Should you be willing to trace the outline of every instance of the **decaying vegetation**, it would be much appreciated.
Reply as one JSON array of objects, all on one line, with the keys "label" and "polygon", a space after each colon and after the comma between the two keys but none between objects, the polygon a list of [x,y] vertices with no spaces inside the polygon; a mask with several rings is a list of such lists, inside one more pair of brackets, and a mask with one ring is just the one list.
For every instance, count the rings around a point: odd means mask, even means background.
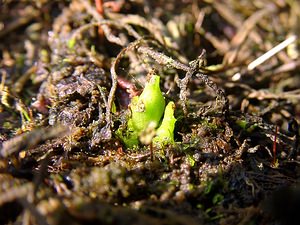
[{"label": "decaying vegetation", "polygon": [[[237,1],[233,0],[211,1],[181,0],[155,1],[108,1],[94,0],[52,1],[45,0],[31,1],[13,1],[7,0],[0,3],[1,96],[0,115],[0,224],[182,224],[292,224],[300,220],[296,212],[299,205],[299,127],[300,115],[299,37],[300,2],[293,0]],[[160,75],[160,86],[166,100],[175,102],[175,143],[162,146],[157,146],[144,142],[132,148],[127,148],[115,132],[128,121],[128,106],[132,98],[140,94],[151,73]],[[259,57],[266,53],[265,59]]]}]

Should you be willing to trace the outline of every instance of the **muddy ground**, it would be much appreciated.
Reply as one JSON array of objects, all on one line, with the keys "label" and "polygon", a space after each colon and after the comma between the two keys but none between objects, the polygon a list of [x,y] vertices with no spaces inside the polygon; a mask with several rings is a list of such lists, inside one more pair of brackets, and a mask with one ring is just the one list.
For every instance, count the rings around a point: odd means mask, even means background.
[{"label": "muddy ground", "polygon": [[[232,0],[208,1],[185,0],[151,1],[131,0],[106,1],[94,0],[52,1],[48,0],[26,1],[2,0],[0,4],[0,47],[1,51],[0,118],[0,224],[43,224],[202,224],[299,224],[298,211],[300,204],[299,131],[300,111],[299,40],[300,2],[293,0],[238,1]],[[176,121],[174,133],[174,142],[160,146],[151,144],[152,136],[144,131],[143,136],[150,137],[150,142],[141,141],[137,146],[128,148],[117,134],[117,130],[125,127],[130,116],[130,100],[141,93],[151,74],[160,75],[160,87],[167,102],[172,101],[176,104],[175,113]],[[255,60],[270,50],[279,50],[257,64]],[[281,49],[275,48],[280,42],[284,45]]]}]

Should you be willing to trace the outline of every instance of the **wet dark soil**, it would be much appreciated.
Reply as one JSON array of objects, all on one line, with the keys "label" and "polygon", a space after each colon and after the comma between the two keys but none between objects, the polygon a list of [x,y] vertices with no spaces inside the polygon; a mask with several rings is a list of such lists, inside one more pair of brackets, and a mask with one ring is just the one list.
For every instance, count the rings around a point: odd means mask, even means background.
[{"label": "wet dark soil", "polygon": [[[211,1],[138,1],[92,1],[84,0],[62,1],[15,1],[7,0],[0,2],[0,70],[1,74],[0,95],[0,224],[225,224],[298,224],[300,220],[297,214],[300,193],[299,144],[300,98],[298,22],[300,4],[296,1],[237,1],[233,0]],[[138,146],[128,149],[115,132],[130,118],[130,102],[133,96],[140,94],[152,73],[160,76],[160,86],[166,101],[172,101],[176,104],[175,113],[176,121],[174,133],[175,143],[158,146],[141,142]],[[253,66],[253,61],[279,44],[290,41],[287,45],[263,62]]]}]

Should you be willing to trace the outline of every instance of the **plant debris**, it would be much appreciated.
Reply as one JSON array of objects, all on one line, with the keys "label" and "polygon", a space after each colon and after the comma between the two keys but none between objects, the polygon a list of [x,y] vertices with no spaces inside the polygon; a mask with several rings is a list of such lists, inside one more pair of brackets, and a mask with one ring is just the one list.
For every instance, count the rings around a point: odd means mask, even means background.
[{"label": "plant debris", "polygon": [[[0,47],[1,51],[0,118],[0,224],[158,224],[298,224],[300,220],[295,212],[299,204],[295,199],[299,199],[300,122],[299,33],[300,3],[295,0],[238,1],[232,0],[210,1],[176,0],[160,1],[113,1],[91,0],[55,1],[43,0],[29,2],[8,0],[0,3]],[[142,129],[141,135],[148,140],[133,146],[125,146],[117,132],[127,122],[131,99],[138,98],[152,73],[157,74],[164,101],[170,102],[171,136],[166,128],[157,132],[171,140],[163,144],[155,143],[155,129]],[[156,129],[161,122],[157,121]]]}]

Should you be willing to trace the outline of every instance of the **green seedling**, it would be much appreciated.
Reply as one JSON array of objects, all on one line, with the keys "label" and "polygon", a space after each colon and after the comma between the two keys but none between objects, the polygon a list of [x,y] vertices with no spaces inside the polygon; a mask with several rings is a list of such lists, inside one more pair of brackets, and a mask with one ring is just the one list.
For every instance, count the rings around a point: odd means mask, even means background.
[{"label": "green seedling", "polygon": [[133,126],[132,128],[137,131],[140,132],[147,128],[150,123],[155,123],[155,127],[157,127],[159,123],[164,112],[165,105],[165,101],[161,91],[159,83],[160,81],[160,77],[154,74],[150,79],[148,83],[146,84],[144,89],[140,96],[133,97],[129,107],[130,107],[131,111],[131,122],[127,126]]},{"label": "green seedling", "polygon": [[252,133],[255,129],[256,127],[257,129],[257,125],[256,123],[252,124],[248,122],[245,120],[238,120],[237,119],[236,124],[239,126],[244,130],[249,133]]},{"label": "green seedling", "polygon": [[72,38],[68,40],[67,45],[69,49],[74,49],[74,47],[76,43],[76,39],[74,38]]},{"label": "green seedling", "polygon": [[[165,143],[174,143],[174,128],[176,119],[174,117],[174,112],[175,104],[171,101],[165,109],[165,100],[161,91],[159,83],[160,81],[160,77],[154,74],[146,84],[144,89],[140,96],[136,96],[132,98],[129,108],[131,113],[127,123],[126,130],[123,126],[116,131],[116,134],[124,143],[127,147],[131,148],[138,145],[141,137],[150,130],[154,130],[156,135],[153,141],[157,145],[161,146]],[[163,114],[164,114],[164,118],[160,125]],[[159,127],[155,132],[155,130],[159,125]]]},{"label": "green seedling", "polygon": [[175,127],[176,119],[174,116],[175,105],[173,101],[169,102],[165,109],[164,116],[162,122],[160,126],[157,130],[156,132],[156,136],[153,140],[153,142],[155,145],[162,146],[166,144],[173,144],[174,142],[174,131]]}]

